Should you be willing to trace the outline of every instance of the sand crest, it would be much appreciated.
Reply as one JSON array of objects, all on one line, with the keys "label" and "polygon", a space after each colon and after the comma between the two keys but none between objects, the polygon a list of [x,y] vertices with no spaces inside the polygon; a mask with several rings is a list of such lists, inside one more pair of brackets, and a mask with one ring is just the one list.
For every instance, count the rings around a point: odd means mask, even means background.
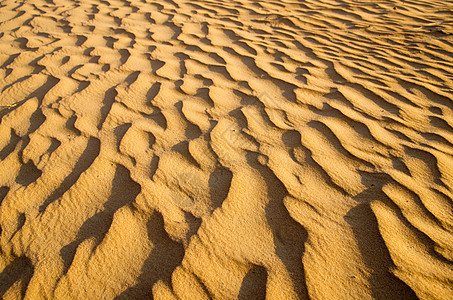
[{"label": "sand crest", "polygon": [[0,10],[0,296],[7,299],[453,299],[453,2],[437,0],[383,1],[332,0],[279,1],[149,0],[2,0]]}]

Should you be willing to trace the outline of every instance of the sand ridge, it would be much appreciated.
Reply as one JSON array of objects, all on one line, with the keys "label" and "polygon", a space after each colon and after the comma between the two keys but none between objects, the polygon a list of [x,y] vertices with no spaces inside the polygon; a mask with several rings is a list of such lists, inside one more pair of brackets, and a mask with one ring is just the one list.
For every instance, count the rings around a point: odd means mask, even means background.
[{"label": "sand ridge", "polygon": [[51,0],[21,1],[5,0],[0,3],[0,295],[6,299],[148,299],[446,299],[453,298],[453,5],[451,1],[398,0],[380,1],[332,0],[311,1],[111,0]]}]

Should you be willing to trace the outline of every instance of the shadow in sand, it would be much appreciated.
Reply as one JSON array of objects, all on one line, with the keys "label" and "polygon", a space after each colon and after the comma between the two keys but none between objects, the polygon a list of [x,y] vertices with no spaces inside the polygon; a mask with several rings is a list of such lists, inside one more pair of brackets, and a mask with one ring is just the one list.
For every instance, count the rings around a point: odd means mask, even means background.
[{"label": "shadow in sand", "polygon": [[391,179],[383,174],[376,174],[374,177],[362,172],[362,183],[370,187],[353,198],[360,203],[350,210],[343,219],[350,225],[357,242],[362,258],[367,268],[373,271],[369,279],[370,287],[373,297],[377,299],[418,299],[414,292],[402,281],[392,274],[389,270],[394,266],[387,248],[378,228],[378,223],[369,203],[372,200],[387,199],[387,196],[381,190],[384,183]]},{"label": "shadow in sand", "polygon": [[[304,227],[291,217],[283,202],[284,197],[288,195],[288,192],[283,184],[268,167],[259,163],[257,159],[258,153],[248,152],[246,156],[249,165],[255,168],[260,174],[266,183],[269,201],[265,209],[267,221],[273,233],[276,253],[285,266],[293,281],[296,292],[300,299],[308,299],[308,294],[306,285],[305,274],[302,262],[302,256],[305,250],[304,244],[308,236],[308,234]],[[253,278],[250,274],[248,281]],[[262,282],[262,278],[258,283]]]},{"label": "shadow in sand", "polygon": [[100,148],[100,141],[96,138],[91,137],[88,141],[85,150],[79,158],[72,171],[63,181],[58,188],[54,190],[50,196],[46,199],[39,209],[40,212],[44,212],[49,205],[57,200],[65,194],[77,181],[83,172],[84,173],[90,167],[96,158],[99,154]]},{"label": "shadow in sand", "polygon": [[101,243],[103,238],[107,233],[112,223],[115,214],[120,208],[133,202],[141,190],[140,185],[132,180],[128,169],[118,164],[112,184],[112,189],[111,194],[108,199],[104,204],[104,209],[90,218],[86,220],[79,230],[78,235],[76,240],[62,248],[60,254],[64,263],[64,273],[66,273],[73,261],[77,248],[83,241],[92,237],[95,237],[99,244]]},{"label": "shadow in sand", "polygon": [[233,175],[230,170],[222,166],[218,166],[211,174],[208,182],[210,190],[210,196],[212,203],[212,208],[215,209],[221,207],[229,192]]},{"label": "shadow in sand", "polygon": [[21,166],[19,173],[15,180],[16,182],[17,183],[23,185],[23,186],[27,186],[34,182],[41,176],[42,172],[42,171],[37,168],[34,163],[31,160]]},{"label": "shadow in sand", "polygon": [[148,234],[149,238],[154,246],[149,256],[145,261],[141,271],[142,272],[138,279],[138,284],[129,288],[119,295],[116,299],[153,299],[152,290],[153,285],[160,280],[164,281],[166,284],[171,285],[171,276],[175,268],[180,265],[184,256],[184,249],[182,244],[172,240],[164,228],[164,221],[162,216],[159,212],[154,212],[149,219],[147,224]]},{"label": "shadow in sand", "polygon": [[31,262],[28,258],[24,257],[17,258],[6,267],[0,275],[0,296],[3,300],[3,296],[10,287],[18,281],[20,280],[21,297],[24,298],[27,286],[33,274],[34,270],[33,266]]},{"label": "shadow in sand", "polygon": [[2,202],[8,193],[10,189],[10,188],[6,186],[2,186],[1,188],[0,186],[0,204],[1,206]]},{"label": "shadow in sand", "polygon": [[256,265],[254,265],[247,273],[243,280],[239,293],[238,298],[239,300],[264,299],[266,298],[267,270],[264,267]]}]

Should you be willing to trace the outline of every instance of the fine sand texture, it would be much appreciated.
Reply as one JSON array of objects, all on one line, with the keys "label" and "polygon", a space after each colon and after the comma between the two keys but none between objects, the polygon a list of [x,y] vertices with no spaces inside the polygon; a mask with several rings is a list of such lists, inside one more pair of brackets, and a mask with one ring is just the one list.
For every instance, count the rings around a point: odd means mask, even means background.
[{"label": "fine sand texture", "polygon": [[350,299],[453,299],[453,1],[439,0],[219,0],[1,0],[0,11],[0,297],[7,299]]}]

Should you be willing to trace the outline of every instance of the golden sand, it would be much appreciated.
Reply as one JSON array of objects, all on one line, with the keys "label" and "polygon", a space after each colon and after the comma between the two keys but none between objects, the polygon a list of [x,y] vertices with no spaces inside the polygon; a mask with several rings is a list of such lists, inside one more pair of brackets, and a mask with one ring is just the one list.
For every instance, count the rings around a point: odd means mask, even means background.
[{"label": "golden sand", "polygon": [[0,0],[0,296],[6,299],[323,299],[453,299],[453,1],[432,0],[307,0],[303,1],[127,0]]}]

